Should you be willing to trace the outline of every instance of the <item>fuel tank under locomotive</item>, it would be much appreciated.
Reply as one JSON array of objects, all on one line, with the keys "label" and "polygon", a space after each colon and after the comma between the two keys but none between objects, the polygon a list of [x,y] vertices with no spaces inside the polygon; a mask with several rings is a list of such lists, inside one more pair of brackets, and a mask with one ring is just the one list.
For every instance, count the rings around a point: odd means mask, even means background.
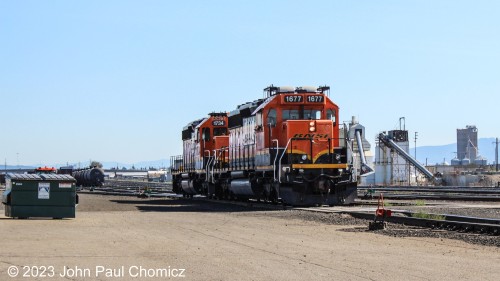
[{"label": "fuel tank under locomotive", "polygon": [[230,194],[239,198],[249,198],[256,197],[257,194],[259,194],[258,190],[258,185],[253,182],[254,181],[249,180],[246,171],[232,171],[231,176],[232,180],[230,181],[229,188]]},{"label": "fuel tank under locomotive", "polygon": [[103,185],[104,181],[104,171],[100,168],[94,167],[92,168],[75,171],[71,175],[76,179],[77,183],[76,184],[77,186],[94,187],[99,187]]},{"label": "fuel tank under locomotive", "polygon": [[257,186],[247,179],[235,179],[230,182],[230,184],[229,189],[232,194],[236,196],[236,197],[247,198],[255,197],[256,192],[253,190],[257,188]]},{"label": "fuel tank under locomotive", "polygon": [[193,174],[185,173],[183,173],[178,181],[180,188],[176,188],[179,192],[176,191],[176,193],[182,193],[188,195],[193,195],[200,194],[201,192],[202,185],[202,181]]}]

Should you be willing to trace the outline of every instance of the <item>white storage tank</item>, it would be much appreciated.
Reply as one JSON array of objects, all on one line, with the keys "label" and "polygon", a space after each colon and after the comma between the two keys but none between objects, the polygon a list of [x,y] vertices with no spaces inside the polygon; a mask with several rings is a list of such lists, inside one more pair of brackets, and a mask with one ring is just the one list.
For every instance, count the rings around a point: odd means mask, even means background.
[{"label": "white storage tank", "polygon": [[476,166],[477,165],[479,166],[483,166],[487,165],[487,159],[481,156],[477,156],[474,162]]},{"label": "white storage tank", "polygon": [[451,165],[453,166],[457,166],[461,165],[461,161],[457,158],[456,157],[451,160]]}]

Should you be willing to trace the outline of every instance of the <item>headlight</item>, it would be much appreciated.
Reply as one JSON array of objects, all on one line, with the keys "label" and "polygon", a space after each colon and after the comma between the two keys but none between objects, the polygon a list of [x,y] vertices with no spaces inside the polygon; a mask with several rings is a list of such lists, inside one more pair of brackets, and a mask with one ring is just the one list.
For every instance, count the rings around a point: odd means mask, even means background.
[{"label": "headlight", "polygon": [[307,160],[307,155],[302,155],[302,157],[301,157],[303,161]]}]

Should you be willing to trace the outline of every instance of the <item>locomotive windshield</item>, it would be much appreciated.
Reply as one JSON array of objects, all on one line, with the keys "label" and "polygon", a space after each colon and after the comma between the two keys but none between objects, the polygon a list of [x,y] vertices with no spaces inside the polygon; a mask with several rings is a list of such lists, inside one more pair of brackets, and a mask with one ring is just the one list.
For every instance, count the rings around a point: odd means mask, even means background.
[{"label": "locomotive windshield", "polygon": [[283,110],[282,113],[282,119],[283,121],[290,120],[298,120],[299,118],[299,110]]},{"label": "locomotive windshield", "polygon": [[214,136],[220,136],[227,135],[227,128],[223,127],[219,127],[221,128],[214,128],[213,130]]},{"label": "locomotive windshield", "polygon": [[290,120],[301,120],[299,119],[306,120],[316,120],[321,119],[321,110],[313,109],[306,109],[302,110],[302,116],[301,118],[300,110],[296,109],[286,110],[286,109],[282,111],[282,119],[283,121]]},{"label": "locomotive windshield", "polygon": [[305,109],[304,112],[304,119],[315,120],[321,119],[321,110],[310,109],[312,110]]}]

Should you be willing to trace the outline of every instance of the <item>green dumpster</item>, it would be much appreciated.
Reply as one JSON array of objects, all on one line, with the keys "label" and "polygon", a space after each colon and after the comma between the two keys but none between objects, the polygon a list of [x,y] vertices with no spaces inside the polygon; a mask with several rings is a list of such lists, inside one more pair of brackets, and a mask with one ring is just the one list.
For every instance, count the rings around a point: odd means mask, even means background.
[{"label": "green dumpster", "polygon": [[5,206],[5,216],[17,218],[44,217],[48,217],[60,219],[63,218],[75,218],[75,210],[78,203],[78,196],[76,193],[75,184],[76,180],[69,175],[47,174],[23,174],[7,173],[6,178],[6,189],[3,194],[2,202]]}]

